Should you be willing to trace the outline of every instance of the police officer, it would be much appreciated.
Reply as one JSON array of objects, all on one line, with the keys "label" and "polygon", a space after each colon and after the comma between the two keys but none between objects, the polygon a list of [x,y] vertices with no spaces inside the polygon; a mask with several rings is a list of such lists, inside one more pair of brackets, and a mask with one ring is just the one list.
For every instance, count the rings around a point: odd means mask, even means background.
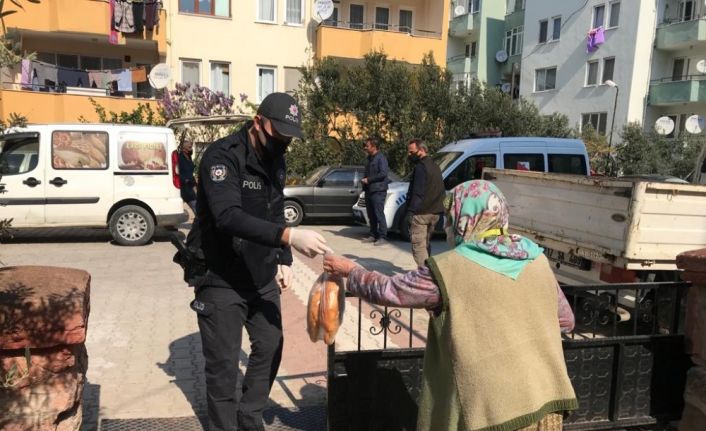
[{"label": "police officer", "polygon": [[[285,182],[285,152],[293,137],[301,138],[301,117],[296,100],[284,93],[272,93],[263,100],[254,119],[246,123],[238,132],[212,143],[204,153],[200,164],[197,200],[197,211],[201,232],[201,245],[208,270],[196,289],[196,297],[191,306],[197,314],[205,362],[209,431],[264,430],[262,414],[280,363],[283,343],[280,293],[292,285],[292,258],[290,246],[309,256],[329,251],[322,236],[313,231],[285,227],[283,208],[283,189]],[[236,400],[236,387],[243,325],[252,343],[239,404]]]}]

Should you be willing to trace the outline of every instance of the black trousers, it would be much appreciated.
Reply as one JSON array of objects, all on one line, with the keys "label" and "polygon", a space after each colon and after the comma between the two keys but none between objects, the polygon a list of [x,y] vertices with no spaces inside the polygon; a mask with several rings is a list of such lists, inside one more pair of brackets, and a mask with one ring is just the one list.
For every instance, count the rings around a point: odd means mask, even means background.
[{"label": "black trousers", "polygon": [[[250,286],[246,289],[239,285],[236,289],[210,286],[201,286],[196,293],[196,298],[190,306],[197,312],[205,365],[209,427],[209,431],[264,431],[262,414],[281,361],[283,342],[280,296],[279,289],[274,280],[270,284],[258,290]],[[242,396],[238,402],[236,392],[243,325],[246,329],[251,343],[251,350],[242,386]]]},{"label": "black trousers", "polygon": [[385,200],[387,193],[386,191],[382,191],[378,192],[365,192],[366,209],[370,224],[370,234],[376,239],[380,238],[385,239],[387,238],[387,223],[385,218],[384,209]]}]

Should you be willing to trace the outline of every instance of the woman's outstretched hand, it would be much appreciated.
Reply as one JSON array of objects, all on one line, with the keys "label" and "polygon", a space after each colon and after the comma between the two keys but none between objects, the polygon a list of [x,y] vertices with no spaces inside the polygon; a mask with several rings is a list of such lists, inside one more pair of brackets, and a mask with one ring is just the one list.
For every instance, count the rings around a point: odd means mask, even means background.
[{"label": "woman's outstretched hand", "polygon": [[343,277],[347,277],[353,268],[357,266],[353,261],[345,257],[331,253],[326,253],[324,256],[323,267],[326,272],[330,274],[339,276]]}]

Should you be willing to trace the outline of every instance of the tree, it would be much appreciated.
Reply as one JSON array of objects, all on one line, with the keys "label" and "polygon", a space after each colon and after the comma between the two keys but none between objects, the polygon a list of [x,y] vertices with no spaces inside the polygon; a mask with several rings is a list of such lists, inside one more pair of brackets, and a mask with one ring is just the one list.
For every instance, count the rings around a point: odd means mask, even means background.
[{"label": "tree", "polygon": [[[155,112],[149,103],[138,103],[138,107],[131,111],[122,111],[118,113],[112,111],[108,111],[93,98],[88,98],[93,106],[98,118],[98,122],[102,123],[119,124],[154,125],[164,125],[165,121],[161,112]],[[81,115],[78,120],[83,123],[91,122]]]},{"label": "tree", "polygon": [[581,134],[581,138],[585,144],[589,157],[591,167],[594,172],[608,175],[610,170],[609,161],[610,163],[609,153],[610,153],[606,136],[599,133],[589,124],[583,127]]},{"label": "tree", "polygon": [[[5,0],[0,0],[0,26],[2,30],[0,37],[0,67],[12,66],[18,63],[24,58],[33,58],[33,54],[26,55],[22,55],[20,45],[21,47],[19,33],[15,30],[7,30],[5,22],[5,17],[17,13],[17,9],[7,10]],[[22,0],[10,0],[10,2],[23,11]],[[41,0],[23,0],[34,4],[40,4]]]}]

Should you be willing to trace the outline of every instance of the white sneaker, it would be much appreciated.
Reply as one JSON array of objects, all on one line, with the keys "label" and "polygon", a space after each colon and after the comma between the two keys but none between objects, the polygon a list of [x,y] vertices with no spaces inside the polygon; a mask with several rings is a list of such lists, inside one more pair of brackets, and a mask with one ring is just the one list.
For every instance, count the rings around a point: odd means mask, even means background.
[{"label": "white sneaker", "polygon": [[372,236],[368,236],[361,240],[362,243],[374,243],[376,240],[376,238]]}]

